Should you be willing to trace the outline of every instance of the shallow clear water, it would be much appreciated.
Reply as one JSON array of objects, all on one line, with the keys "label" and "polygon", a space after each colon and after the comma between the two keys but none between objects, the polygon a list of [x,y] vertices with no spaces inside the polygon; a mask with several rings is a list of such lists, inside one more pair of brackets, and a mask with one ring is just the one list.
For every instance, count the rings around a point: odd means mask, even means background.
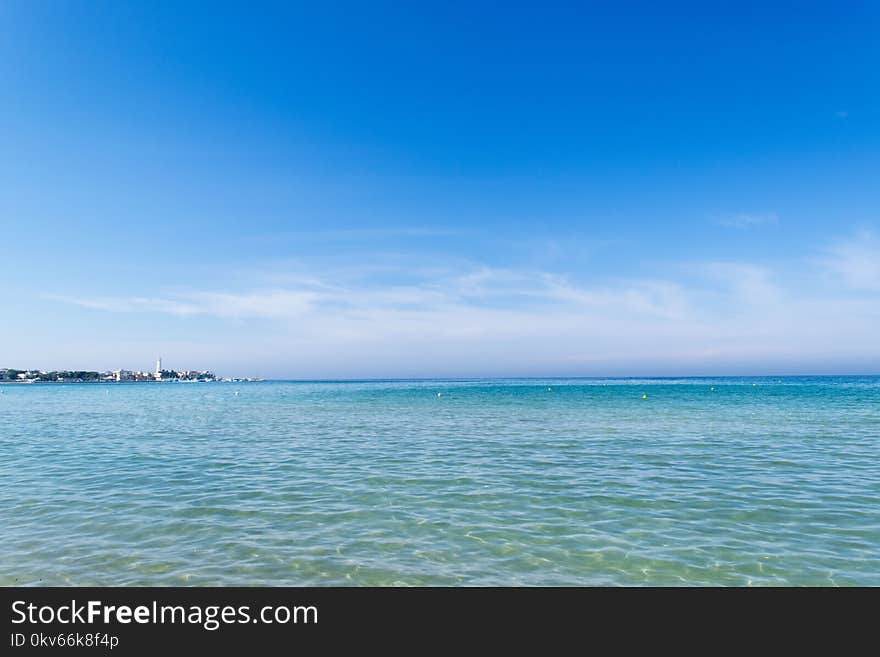
[{"label": "shallow clear water", "polygon": [[415,382],[0,385],[0,585],[394,585],[753,584],[880,585],[880,377],[769,379],[422,381]]}]

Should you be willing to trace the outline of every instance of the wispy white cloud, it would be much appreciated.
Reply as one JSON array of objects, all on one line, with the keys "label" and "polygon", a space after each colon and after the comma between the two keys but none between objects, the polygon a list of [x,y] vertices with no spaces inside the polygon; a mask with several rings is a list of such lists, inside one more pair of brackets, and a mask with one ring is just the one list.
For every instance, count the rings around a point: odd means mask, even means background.
[{"label": "wispy white cloud", "polygon": [[92,298],[70,297],[52,297],[87,308],[111,312],[132,312],[163,313],[182,317],[200,315],[206,315],[222,318],[281,318],[298,316],[308,311],[318,298],[317,293],[301,290],[274,289],[252,291],[241,293],[219,292],[204,292],[182,293],[166,297],[100,297]]},{"label": "wispy white cloud", "polygon": [[[662,363],[668,372],[709,362],[734,368],[739,363],[779,362],[779,358],[849,358],[855,362],[880,358],[875,326],[880,322],[880,302],[873,294],[880,291],[880,244],[868,233],[834,243],[825,255],[824,266],[806,274],[817,277],[814,285],[794,277],[806,275],[753,262],[723,261],[669,265],[663,278],[621,278],[586,281],[556,272],[468,264],[418,266],[389,263],[336,270],[291,271],[285,278],[278,270],[232,289],[187,290],[127,297],[64,297],[64,301],[97,311],[162,315],[206,320],[191,325],[206,342],[198,351],[210,355],[209,336],[216,336],[218,350],[225,343],[223,326],[235,327],[236,359],[275,364],[275,373],[320,376],[471,374],[523,372],[593,373],[616,363],[642,373],[652,364]],[[272,331],[261,331],[264,322],[272,323]],[[869,296],[846,293],[857,288]]]},{"label": "wispy white cloud", "polygon": [[142,312],[163,313],[182,316],[192,315],[200,313],[199,308],[191,303],[178,299],[151,297],[90,297],[92,298],[47,295],[48,299],[70,303],[89,309],[102,311],[127,313],[132,312]]},{"label": "wispy white cloud", "polygon": [[726,215],[719,217],[714,220],[715,224],[723,227],[741,229],[746,229],[753,228],[764,225],[774,224],[778,223],[779,219],[777,214],[772,212],[766,213],[738,213]]},{"label": "wispy white cloud", "polygon": [[722,261],[707,263],[695,268],[697,272],[701,271],[723,290],[729,296],[731,301],[750,306],[764,306],[780,302],[783,292],[779,286],[774,280],[773,272],[767,267],[748,263]]},{"label": "wispy white cloud", "polygon": [[854,236],[835,242],[827,249],[821,261],[827,270],[838,277],[848,286],[857,290],[880,291],[880,241],[871,231],[863,230]]},{"label": "wispy white cloud", "polygon": [[368,239],[413,238],[425,238],[459,236],[467,234],[464,230],[439,227],[386,227],[382,228],[338,229],[314,232],[306,236],[331,240],[336,239],[344,240],[353,239],[361,240]]},{"label": "wispy white cloud", "polygon": [[528,314],[552,308],[575,311],[584,309],[624,311],[636,315],[667,317],[681,316],[687,306],[683,293],[677,284],[665,281],[647,280],[622,281],[602,287],[586,287],[575,285],[566,276],[544,272],[517,271],[481,266],[466,272],[429,270],[406,273],[414,283],[380,284],[368,280],[339,282],[294,276],[287,287],[257,288],[238,291],[187,291],[147,297],[51,297],[94,310],[127,313],[138,312],[171,314],[184,317],[197,315],[239,319],[262,318],[300,318],[312,314],[334,314],[338,316],[364,316],[374,312],[393,312],[411,317],[418,314],[442,314],[454,309],[482,310],[501,313],[507,310]]}]

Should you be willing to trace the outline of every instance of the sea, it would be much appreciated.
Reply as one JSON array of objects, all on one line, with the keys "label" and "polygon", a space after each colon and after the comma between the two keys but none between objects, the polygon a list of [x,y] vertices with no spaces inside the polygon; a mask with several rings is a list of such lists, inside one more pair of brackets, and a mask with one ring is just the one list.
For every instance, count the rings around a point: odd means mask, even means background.
[{"label": "sea", "polygon": [[342,585],[363,586],[800,585],[819,586],[880,585],[880,377],[736,377],[732,378],[325,381],[273,381],[244,383],[20,384],[0,385],[0,585]]}]

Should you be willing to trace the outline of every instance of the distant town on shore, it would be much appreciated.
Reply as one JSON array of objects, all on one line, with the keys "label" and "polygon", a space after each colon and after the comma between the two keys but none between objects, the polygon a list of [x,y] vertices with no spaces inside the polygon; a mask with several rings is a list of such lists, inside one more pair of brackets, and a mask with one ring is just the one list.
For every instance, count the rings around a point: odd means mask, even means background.
[{"label": "distant town on shore", "polygon": [[228,382],[263,381],[257,377],[238,378],[221,378],[211,371],[184,370],[180,371],[164,369],[160,357],[153,372],[120,369],[109,371],[58,370],[48,371],[32,369],[23,370],[10,368],[0,368],[0,382],[34,383],[39,382],[71,382],[75,383],[96,382],[207,382],[224,381]]}]

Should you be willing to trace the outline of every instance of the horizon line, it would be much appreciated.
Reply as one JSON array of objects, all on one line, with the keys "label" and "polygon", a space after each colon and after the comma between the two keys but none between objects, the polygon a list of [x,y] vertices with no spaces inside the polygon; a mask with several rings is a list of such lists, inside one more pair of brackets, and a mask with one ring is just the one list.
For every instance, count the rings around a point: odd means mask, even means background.
[{"label": "horizon line", "polygon": [[[513,380],[526,381],[564,380],[568,381],[619,379],[623,380],[640,379],[650,379],[663,380],[686,379],[737,378],[741,379],[774,378],[880,378],[880,373],[786,374],[700,374],[678,375],[578,375],[574,376],[562,375],[532,376],[438,376],[416,377],[327,377],[286,378],[264,377],[223,376],[211,381],[203,381],[202,383],[331,383],[398,382],[419,382],[442,381],[450,382],[505,381]],[[176,380],[153,381],[33,381],[0,380],[0,384],[106,384],[173,383]],[[240,379],[235,382],[228,379]]]}]

